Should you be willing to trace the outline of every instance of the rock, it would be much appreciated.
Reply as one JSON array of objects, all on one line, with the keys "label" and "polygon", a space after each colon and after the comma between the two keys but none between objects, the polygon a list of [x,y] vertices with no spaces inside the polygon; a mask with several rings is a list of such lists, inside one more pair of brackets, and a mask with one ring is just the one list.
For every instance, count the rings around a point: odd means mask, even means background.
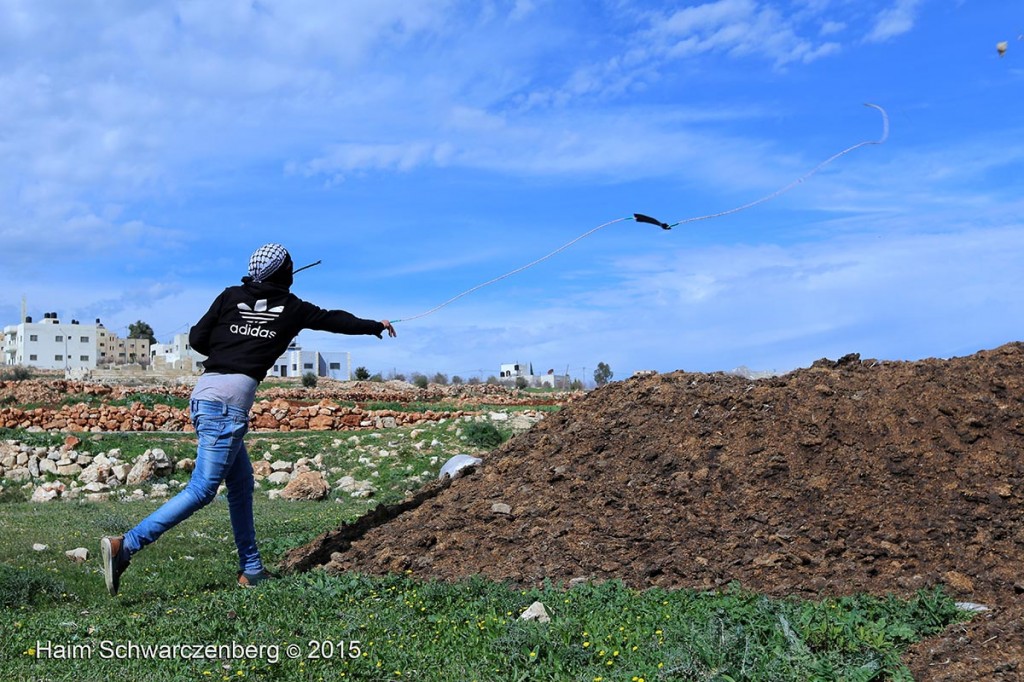
[{"label": "rock", "polygon": [[281,492],[281,498],[289,500],[298,500],[317,501],[326,498],[329,492],[329,486],[321,473],[309,471],[296,475]]},{"label": "rock", "polygon": [[194,459],[188,458],[179,459],[176,465],[176,470],[185,472],[190,474],[194,469],[196,463]]},{"label": "rock", "polygon": [[4,477],[12,483],[30,479],[32,476],[32,472],[24,468],[19,468],[15,469],[8,469]]},{"label": "rock", "polygon": [[134,485],[151,480],[156,477],[164,477],[173,473],[174,465],[162,449],[156,448],[145,452],[134,463],[125,480],[128,485]]},{"label": "rock", "polygon": [[288,483],[292,477],[291,473],[287,471],[276,471],[265,478],[271,483],[279,485]]},{"label": "rock", "polygon": [[33,551],[39,552],[44,551],[48,549],[48,545],[39,543],[34,543],[32,546]]},{"label": "rock", "polygon": [[165,452],[165,451],[159,448],[154,448],[151,452],[152,457],[156,471],[157,477],[165,477],[171,475],[174,471],[175,464]]},{"label": "rock", "polygon": [[324,431],[331,430],[334,426],[334,417],[330,415],[320,415],[313,418],[309,421],[309,429],[316,431]]},{"label": "rock", "polygon": [[82,466],[74,462],[70,462],[64,463],[58,462],[57,467],[57,475],[61,476],[70,477],[79,475],[83,470]]},{"label": "rock", "polygon": [[125,483],[130,469],[128,465],[121,463],[111,466],[111,472],[115,480],[116,480],[120,483]]},{"label": "rock", "polygon": [[291,472],[293,469],[293,464],[290,462],[282,460],[277,460],[272,462],[270,466],[272,471],[277,472],[283,471],[287,472]]},{"label": "rock", "polygon": [[536,620],[541,623],[547,623],[551,620],[544,605],[540,601],[535,601],[520,615],[519,619],[524,620]]},{"label": "rock", "polygon": [[76,447],[82,442],[81,439],[73,435],[68,435],[65,439],[63,447],[63,450],[66,451],[72,450]]},{"label": "rock", "polygon": [[505,515],[510,515],[512,510],[510,505],[503,503],[495,503],[491,505],[491,510],[493,513]]},{"label": "rock", "polygon": [[43,484],[33,491],[30,501],[38,503],[43,502],[47,502],[56,499],[62,495],[66,489],[65,485],[58,481],[52,481]]},{"label": "rock", "polygon": [[39,461],[39,465],[38,467],[41,476],[47,473],[57,474],[57,466],[55,461],[51,459],[43,459]]},{"label": "rock", "polygon": [[254,476],[256,480],[261,480],[273,473],[271,465],[267,460],[260,460],[252,463]]},{"label": "rock", "polygon": [[82,471],[79,477],[80,482],[87,484],[96,482],[101,483],[105,483],[112,474],[111,468],[108,464],[102,463],[98,461],[94,461]]},{"label": "rock", "polygon": [[129,485],[135,485],[149,480],[155,476],[155,465],[151,456],[147,453],[138,458],[127,475],[126,482]]},{"label": "rock", "polygon": [[83,488],[84,491],[91,493],[104,492],[109,490],[109,486],[104,483],[98,481],[94,481],[86,484]]},{"label": "rock", "polygon": [[75,549],[66,551],[65,554],[67,558],[76,563],[82,563],[88,560],[89,556],[89,550],[83,547],[80,547]]},{"label": "rock", "polygon": [[268,499],[273,500],[280,498],[283,491],[282,489],[273,489],[268,492]]}]

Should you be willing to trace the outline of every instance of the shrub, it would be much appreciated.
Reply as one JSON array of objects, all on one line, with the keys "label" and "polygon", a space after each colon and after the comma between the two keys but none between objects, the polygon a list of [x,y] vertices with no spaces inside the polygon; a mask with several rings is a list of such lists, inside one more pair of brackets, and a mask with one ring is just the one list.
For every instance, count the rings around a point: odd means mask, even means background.
[{"label": "shrub", "polygon": [[478,447],[485,448],[494,448],[504,442],[505,438],[497,428],[492,424],[488,422],[471,422],[463,428],[463,436],[467,442]]},{"label": "shrub", "polygon": [[307,388],[315,388],[318,382],[318,378],[316,374],[312,372],[305,372],[302,377],[302,385]]},{"label": "shrub", "polygon": [[0,371],[0,380],[5,381],[23,381],[31,378],[31,371],[26,367],[18,365],[6,370]]},{"label": "shrub", "polygon": [[417,387],[421,389],[426,389],[429,384],[428,378],[424,375],[418,373],[413,375],[413,384]]},{"label": "shrub", "polygon": [[371,375],[368,369],[364,366],[360,366],[355,369],[354,374],[354,378],[359,381],[364,381],[370,379]]}]

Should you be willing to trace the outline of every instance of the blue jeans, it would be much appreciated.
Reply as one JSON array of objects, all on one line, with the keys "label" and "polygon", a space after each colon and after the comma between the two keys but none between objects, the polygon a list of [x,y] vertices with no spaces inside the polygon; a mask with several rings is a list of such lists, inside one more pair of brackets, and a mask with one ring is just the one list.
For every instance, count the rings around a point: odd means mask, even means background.
[{"label": "blue jeans", "polygon": [[191,400],[191,418],[197,434],[198,444],[195,468],[186,487],[124,535],[124,546],[130,555],[158,539],[164,533],[215,499],[221,481],[226,484],[230,518],[241,571],[256,574],[264,569],[256,545],[253,512],[253,495],[254,485],[253,470],[243,439],[248,430],[249,415],[242,409],[215,401]]}]

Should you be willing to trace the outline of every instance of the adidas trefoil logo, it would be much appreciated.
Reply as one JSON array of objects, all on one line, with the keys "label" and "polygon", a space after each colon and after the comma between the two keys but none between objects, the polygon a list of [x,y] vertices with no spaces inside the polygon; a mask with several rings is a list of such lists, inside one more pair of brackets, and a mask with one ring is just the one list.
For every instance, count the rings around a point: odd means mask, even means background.
[{"label": "adidas trefoil logo", "polygon": [[284,310],[284,306],[276,306],[268,309],[268,301],[265,299],[258,299],[252,307],[243,302],[237,304],[241,316],[248,322],[262,325],[269,321],[277,318]]},{"label": "adidas trefoil logo", "polygon": [[243,325],[233,324],[229,329],[234,333],[248,336],[268,338],[276,337],[276,332],[262,327],[268,322],[276,319],[284,310],[284,306],[276,306],[269,309],[267,299],[258,299],[252,307],[243,302],[237,304],[240,315],[247,323]]}]

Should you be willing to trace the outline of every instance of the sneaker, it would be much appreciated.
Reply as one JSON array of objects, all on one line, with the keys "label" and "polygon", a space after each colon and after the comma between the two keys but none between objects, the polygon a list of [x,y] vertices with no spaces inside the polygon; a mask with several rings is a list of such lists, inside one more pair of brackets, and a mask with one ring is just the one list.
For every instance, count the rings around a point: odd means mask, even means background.
[{"label": "sneaker", "polygon": [[255,587],[261,583],[270,580],[275,579],[279,576],[273,574],[265,569],[255,573],[238,572],[237,583],[240,587],[247,588]]},{"label": "sneaker", "polygon": [[108,592],[113,596],[118,595],[120,576],[130,564],[130,557],[125,549],[123,536],[112,537],[108,536],[102,538],[100,543],[102,567]]}]

